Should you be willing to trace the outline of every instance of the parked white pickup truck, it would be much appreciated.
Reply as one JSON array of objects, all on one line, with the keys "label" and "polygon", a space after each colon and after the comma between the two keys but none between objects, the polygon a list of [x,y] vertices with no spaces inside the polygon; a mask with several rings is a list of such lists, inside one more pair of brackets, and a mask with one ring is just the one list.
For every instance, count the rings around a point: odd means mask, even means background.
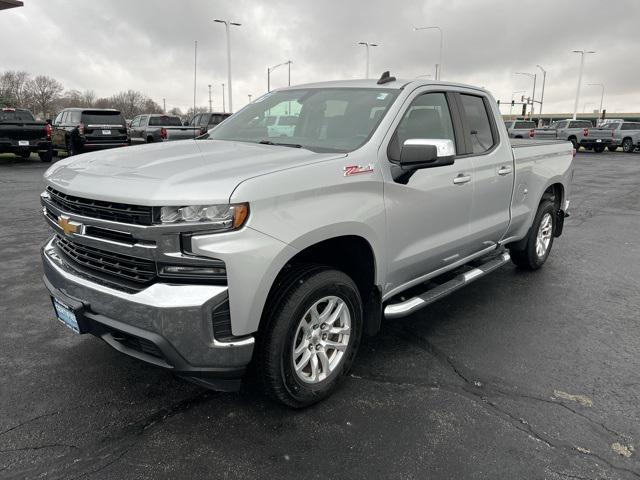
[{"label": "parked white pickup truck", "polygon": [[[59,320],[76,332],[94,334],[122,353],[169,370],[198,384],[225,390],[237,389],[247,366],[252,362],[260,382],[270,396],[292,407],[305,407],[328,396],[352,366],[362,334],[375,334],[383,320],[406,316],[512,260],[520,268],[537,269],[544,264],[567,216],[574,149],[567,141],[509,140],[494,99],[483,89],[445,82],[397,80],[387,74],[379,80],[340,81],[297,86],[271,92],[245,107],[200,139],[100,152],[57,162],[45,174],[46,188],[41,197],[44,217],[55,233],[43,248],[44,278]],[[299,113],[291,136],[270,138],[265,116],[286,106]]]}]

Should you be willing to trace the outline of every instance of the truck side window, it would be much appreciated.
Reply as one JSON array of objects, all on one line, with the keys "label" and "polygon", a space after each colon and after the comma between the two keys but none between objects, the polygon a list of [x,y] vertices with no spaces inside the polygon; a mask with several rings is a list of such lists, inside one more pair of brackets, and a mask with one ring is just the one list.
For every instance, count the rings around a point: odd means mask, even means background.
[{"label": "truck side window", "polygon": [[495,140],[493,136],[488,112],[483,98],[479,96],[463,94],[460,96],[465,117],[472,143],[473,153],[480,154],[489,150],[495,145]]},{"label": "truck side window", "polygon": [[139,127],[140,123],[140,118],[139,116],[135,118],[134,119],[131,123],[131,127],[133,128],[135,127]]},{"label": "truck side window", "polygon": [[426,93],[415,98],[404,114],[389,144],[388,151],[389,160],[399,161],[401,147],[407,139],[449,139],[455,142],[455,137],[448,103],[445,93]]}]

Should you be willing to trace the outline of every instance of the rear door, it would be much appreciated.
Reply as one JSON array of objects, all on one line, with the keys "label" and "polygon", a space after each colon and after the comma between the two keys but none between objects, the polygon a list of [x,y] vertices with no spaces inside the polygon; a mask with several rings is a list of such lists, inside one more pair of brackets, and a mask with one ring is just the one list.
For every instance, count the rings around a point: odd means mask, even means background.
[{"label": "rear door", "polygon": [[407,139],[444,139],[453,140],[458,154],[463,145],[461,129],[451,94],[445,91],[430,91],[427,87],[417,89],[407,101],[405,109],[390,132],[388,138],[380,152],[380,165],[390,165],[390,178],[384,183],[384,198],[387,221],[388,269],[388,296],[419,280],[424,275],[448,266],[464,257],[469,243],[469,218],[473,193],[472,158],[458,155],[453,164],[416,170],[407,179],[397,163],[401,147]]},{"label": "rear door", "polygon": [[470,231],[470,249],[468,254],[473,254],[497,244],[506,232],[509,224],[511,198],[514,179],[514,165],[510,142],[502,140],[495,118],[499,117],[499,112],[493,108],[494,102],[481,93],[461,93],[456,96],[461,115],[468,155],[473,165],[473,199],[471,210],[469,227]]},{"label": "rear door", "polygon": [[141,116],[136,116],[132,121],[129,131],[131,143],[134,144],[141,143],[142,139],[141,140],[140,124],[141,120]]}]

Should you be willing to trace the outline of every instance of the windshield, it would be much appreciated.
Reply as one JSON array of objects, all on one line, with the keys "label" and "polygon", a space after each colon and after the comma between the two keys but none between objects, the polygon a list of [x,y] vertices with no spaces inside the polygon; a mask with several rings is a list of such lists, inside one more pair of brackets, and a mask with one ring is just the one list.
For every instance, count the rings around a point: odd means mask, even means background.
[{"label": "windshield", "polygon": [[86,113],[82,112],[82,122],[86,125],[125,125],[125,120],[119,112],[94,112]]},{"label": "windshield", "polygon": [[158,117],[150,117],[149,122],[149,126],[182,126],[182,123],[179,117],[160,116]]},{"label": "windshield", "polygon": [[255,101],[239,112],[230,117],[214,129],[209,131],[208,139],[296,146],[318,152],[350,152],[362,146],[371,136],[398,94],[398,90],[371,88],[314,88],[287,90],[270,93]]},{"label": "windshield", "polygon": [[30,112],[26,111],[0,111],[0,122],[15,122],[30,121],[34,121],[34,118]]},{"label": "windshield", "polygon": [[606,123],[608,124],[603,124],[600,128],[604,129],[608,129],[613,130],[617,129],[620,124],[616,123]]}]

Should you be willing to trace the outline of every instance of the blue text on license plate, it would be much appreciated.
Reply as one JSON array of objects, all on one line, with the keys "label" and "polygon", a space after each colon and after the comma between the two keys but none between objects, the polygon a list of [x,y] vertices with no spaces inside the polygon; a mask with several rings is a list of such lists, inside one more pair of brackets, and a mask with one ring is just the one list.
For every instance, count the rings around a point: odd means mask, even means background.
[{"label": "blue text on license plate", "polygon": [[66,326],[75,332],[79,334],[79,328],[75,313],[71,309],[54,298],[53,300],[54,306],[58,320],[62,322]]}]

